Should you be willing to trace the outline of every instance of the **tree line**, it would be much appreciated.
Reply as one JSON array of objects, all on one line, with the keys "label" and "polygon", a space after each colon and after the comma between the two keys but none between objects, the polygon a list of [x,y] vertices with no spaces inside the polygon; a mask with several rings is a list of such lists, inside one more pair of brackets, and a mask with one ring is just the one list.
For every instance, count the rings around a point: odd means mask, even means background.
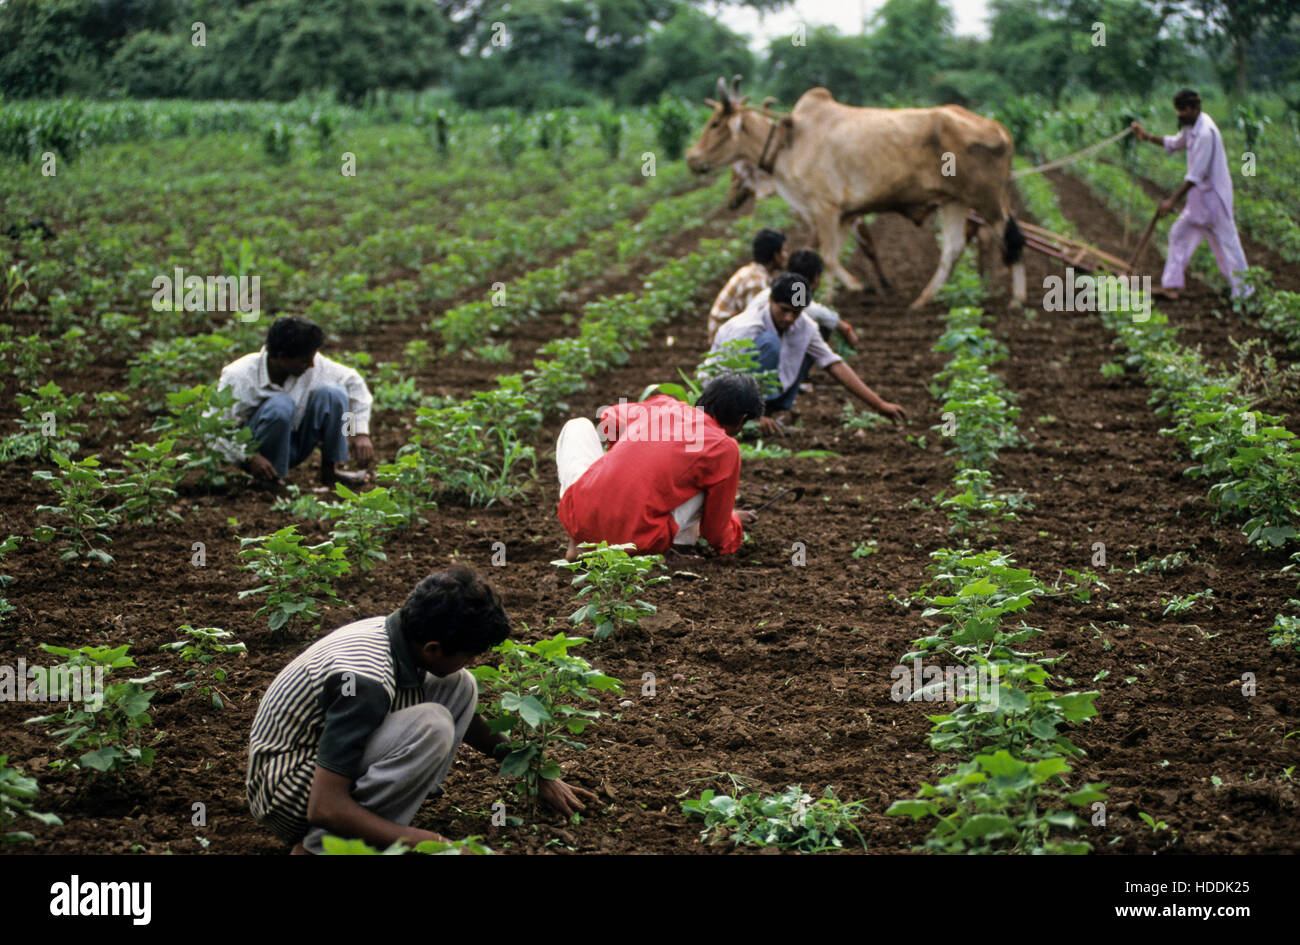
[{"label": "tree line", "polygon": [[[956,35],[951,5],[943,0],[887,0],[856,35],[826,27],[801,27],[756,53],[701,0],[0,0],[0,90],[11,99],[56,96],[283,100],[325,92],[347,105],[360,105],[383,93],[439,88],[464,107],[516,106],[527,110],[606,101],[640,105],[665,95],[701,98],[720,74],[744,74],[748,85],[790,104],[807,88],[820,84],[851,104],[991,103],[1030,93],[1056,100],[1073,87],[1104,93],[1145,95],[1177,85],[1217,84],[1230,91],[1278,91],[1300,109],[1300,0],[990,0],[987,38]],[[721,0],[766,10],[784,7],[790,0]]]}]

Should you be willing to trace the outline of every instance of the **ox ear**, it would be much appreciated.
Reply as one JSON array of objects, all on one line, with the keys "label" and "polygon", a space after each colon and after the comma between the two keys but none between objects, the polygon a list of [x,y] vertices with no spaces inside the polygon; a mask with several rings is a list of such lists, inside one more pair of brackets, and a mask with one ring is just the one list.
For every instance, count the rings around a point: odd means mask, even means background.
[{"label": "ox ear", "polygon": [[710,98],[704,99],[704,104],[711,109],[716,109],[720,103]]}]

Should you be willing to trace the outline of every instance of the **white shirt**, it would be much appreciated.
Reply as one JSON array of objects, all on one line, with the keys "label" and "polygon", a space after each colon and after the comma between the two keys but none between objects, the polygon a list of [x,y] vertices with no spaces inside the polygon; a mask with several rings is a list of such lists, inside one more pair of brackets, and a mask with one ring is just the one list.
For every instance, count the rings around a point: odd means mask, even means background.
[{"label": "white shirt", "polygon": [[[266,398],[285,392],[292,398],[295,408],[293,426],[296,431],[304,416],[308,399],[313,391],[323,386],[336,385],[344,388],[349,395],[352,435],[368,435],[372,397],[364,381],[356,370],[317,353],[311,368],[300,375],[288,378],[282,385],[273,383],[269,376],[265,347],[258,352],[248,354],[226,366],[221,373],[217,388],[229,388],[236,399],[232,417],[243,425]],[[229,453],[229,444],[219,445]]]},{"label": "white shirt", "polygon": [[[1205,112],[1201,113],[1192,125],[1183,127],[1176,136],[1163,136],[1163,145],[1169,154],[1181,149],[1187,150],[1187,171],[1184,179],[1194,184],[1188,203],[1187,211],[1199,217],[1194,203],[1206,203],[1211,194],[1217,196],[1230,217],[1233,213],[1233,186],[1221,134],[1215,123]],[[1218,208],[1206,207],[1211,211]]]},{"label": "white shirt", "polygon": [[[807,315],[822,329],[829,331],[835,331],[841,319],[835,311],[820,303],[814,301],[808,304],[802,313]],[[759,300],[770,301],[770,287],[761,291],[752,301],[756,304],[763,304]]]},{"label": "white shirt", "polygon": [[[812,355],[814,367],[823,368],[843,360],[822,339],[816,322],[804,310],[781,337],[778,378],[783,390],[788,390],[797,380],[805,355]],[[718,331],[711,350],[716,350],[728,341],[754,339],[763,333],[776,331],[771,315],[770,294],[770,289],[754,297],[742,312],[726,322]]]}]

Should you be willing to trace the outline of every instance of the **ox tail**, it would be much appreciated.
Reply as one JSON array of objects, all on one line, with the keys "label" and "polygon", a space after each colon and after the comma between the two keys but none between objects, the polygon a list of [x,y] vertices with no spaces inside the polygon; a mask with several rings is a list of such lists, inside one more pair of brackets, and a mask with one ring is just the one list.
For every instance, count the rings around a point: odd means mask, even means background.
[{"label": "ox tail", "polygon": [[1011,265],[1021,260],[1026,242],[1026,238],[1013,217],[1008,216],[1002,233],[1003,251],[1003,260],[1006,265]]}]

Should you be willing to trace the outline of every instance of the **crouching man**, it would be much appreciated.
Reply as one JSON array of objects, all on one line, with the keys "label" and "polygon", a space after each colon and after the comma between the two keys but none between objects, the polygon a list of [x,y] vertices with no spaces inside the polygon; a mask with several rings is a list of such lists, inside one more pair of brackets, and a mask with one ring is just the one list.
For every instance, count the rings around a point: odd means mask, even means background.
[{"label": "crouching man", "polygon": [[[365,482],[366,472],[342,472],[336,467],[348,460],[350,439],[358,465],[367,466],[373,459],[373,448],[368,434],[372,397],[359,372],[319,354],[325,334],[314,322],[296,317],[280,317],[270,326],[265,346],[258,352],[246,355],[223,368],[217,387],[229,388],[236,400],[233,419],[250,428],[258,452],[243,462],[243,467],[256,478],[271,483],[287,476],[290,467],[300,465],[319,445],[322,455],[319,482],[327,488],[340,481],[352,486]],[[244,459],[231,454],[232,460]]]},{"label": "crouching man", "polygon": [[[421,804],[445,779],[461,741],[490,756],[508,738],[502,733],[492,734],[483,718],[475,714],[478,686],[465,665],[509,636],[509,620],[494,590],[468,568],[458,568],[425,577],[396,612],[342,626],[310,646],[275,677],[258,707],[251,734],[246,789],[253,816],[299,853],[320,854],[325,835],[360,839],[382,850],[400,839],[412,846],[426,840],[444,841],[439,834],[409,826]],[[540,798],[565,815],[584,809],[578,794],[596,801],[596,795],[558,780],[541,780]]]},{"label": "crouching man", "polygon": [[674,545],[692,547],[701,536],[720,554],[732,554],[740,548],[744,527],[758,520],[754,512],[733,510],[741,472],[739,446],[733,438],[748,420],[762,416],[763,402],[757,381],[750,375],[725,373],[708,381],[694,407],[667,395],[655,395],[643,403],[621,403],[603,410],[598,426],[585,418],[570,420],[562,429],[555,449],[560,487],[559,517],[570,538],[566,558],[575,560],[580,542],[633,543],[640,553],[663,553]]}]

